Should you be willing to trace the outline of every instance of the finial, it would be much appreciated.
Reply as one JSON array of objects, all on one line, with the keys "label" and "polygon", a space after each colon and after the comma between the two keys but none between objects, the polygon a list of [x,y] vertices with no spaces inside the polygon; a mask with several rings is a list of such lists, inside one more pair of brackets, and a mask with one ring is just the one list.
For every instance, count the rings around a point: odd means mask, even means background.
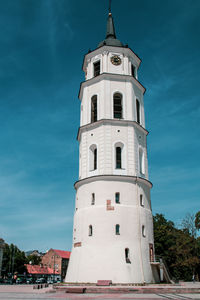
[{"label": "finial", "polygon": [[111,15],[111,0],[109,0],[109,15]]}]

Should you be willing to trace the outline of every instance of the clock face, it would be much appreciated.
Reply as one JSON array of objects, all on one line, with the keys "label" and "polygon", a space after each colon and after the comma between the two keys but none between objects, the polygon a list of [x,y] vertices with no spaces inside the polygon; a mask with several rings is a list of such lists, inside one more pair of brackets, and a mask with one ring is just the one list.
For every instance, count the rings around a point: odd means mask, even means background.
[{"label": "clock face", "polygon": [[113,65],[120,65],[121,63],[121,58],[119,56],[115,55],[111,57],[111,61]]}]

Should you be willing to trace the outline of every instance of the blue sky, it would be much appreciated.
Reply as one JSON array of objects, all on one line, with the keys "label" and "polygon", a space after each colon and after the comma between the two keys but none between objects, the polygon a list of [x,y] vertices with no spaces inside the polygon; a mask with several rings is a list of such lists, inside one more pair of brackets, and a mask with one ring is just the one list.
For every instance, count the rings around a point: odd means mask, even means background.
[{"label": "blue sky", "polygon": [[[0,176],[0,236],[8,243],[14,243],[24,250],[37,249],[44,251],[53,248],[71,250],[71,241],[75,193],[73,186],[78,177],[78,144],[76,136],[79,125],[79,107],[78,92],[80,83],[84,78],[81,68],[84,54],[90,49],[95,49],[100,41],[105,38],[108,0],[86,0],[82,1],[58,0],[0,0]],[[199,88],[200,84],[200,20],[199,16],[200,0],[170,0],[166,1],[154,0],[113,0],[112,9],[117,36],[123,43],[127,43],[142,60],[139,72],[139,80],[147,89],[144,99],[145,103],[146,126],[149,131],[148,142],[149,176],[154,185],[151,193],[153,213],[163,213],[169,219],[179,224],[186,213],[196,213],[200,208],[200,140],[199,136],[200,106]]]}]

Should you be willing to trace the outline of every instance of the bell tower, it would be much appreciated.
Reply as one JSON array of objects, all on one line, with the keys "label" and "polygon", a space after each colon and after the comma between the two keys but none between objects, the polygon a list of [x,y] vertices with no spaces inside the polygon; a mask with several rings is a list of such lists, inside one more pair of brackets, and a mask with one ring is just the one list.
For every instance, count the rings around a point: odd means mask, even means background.
[{"label": "bell tower", "polygon": [[143,98],[145,89],[138,79],[138,71],[141,60],[127,45],[123,45],[116,37],[112,14],[109,12],[107,23],[106,37],[95,50],[85,55],[82,69],[85,73],[85,81],[81,83],[79,94],[81,108],[80,127],[78,131],[79,151],[79,180],[75,183],[76,195],[73,234],[73,243],[69,266],[65,280],[66,282],[95,283],[99,280],[110,280],[114,283],[134,283],[155,282],[151,265],[154,255],[153,225],[150,195],[151,183],[148,178],[147,145],[146,141],[148,133],[145,127],[144,105]]}]

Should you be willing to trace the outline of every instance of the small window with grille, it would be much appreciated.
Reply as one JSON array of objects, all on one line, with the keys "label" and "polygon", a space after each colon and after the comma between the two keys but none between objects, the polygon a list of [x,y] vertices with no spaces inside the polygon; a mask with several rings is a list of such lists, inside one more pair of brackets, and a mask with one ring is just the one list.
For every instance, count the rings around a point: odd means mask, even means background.
[{"label": "small window with grille", "polygon": [[120,225],[118,224],[116,224],[115,229],[115,233],[116,235],[120,235]]},{"label": "small window with grille", "polygon": [[92,236],[93,234],[93,230],[92,225],[89,225],[89,236]]},{"label": "small window with grille", "polygon": [[100,76],[100,60],[98,61],[93,64],[94,68],[94,77],[98,76],[99,74]]},{"label": "small window with grille", "polygon": [[95,203],[95,193],[92,193],[92,198],[91,205],[94,205]]},{"label": "small window with grille", "polygon": [[125,257],[126,263],[131,263],[130,258],[129,248],[125,248]]},{"label": "small window with grille", "polygon": [[115,194],[115,201],[116,203],[120,203],[120,193],[118,192],[116,193]]}]

